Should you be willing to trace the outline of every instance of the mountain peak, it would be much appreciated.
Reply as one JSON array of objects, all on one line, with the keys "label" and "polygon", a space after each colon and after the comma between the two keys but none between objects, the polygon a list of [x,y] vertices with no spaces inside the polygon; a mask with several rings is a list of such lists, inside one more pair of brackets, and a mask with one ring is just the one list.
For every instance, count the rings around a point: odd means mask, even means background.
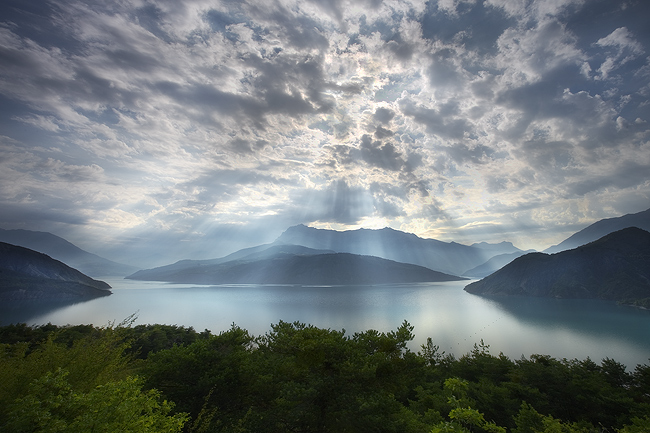
[{"label": "mountain peak", "polygon": [[448,274],[458,275],[486,261],[496,253],[452,242],[448,243],[433,239],[423,239],[414,234],[404,232],[388,227],[380,229],[361,229],[342,231],[312,228],[302,225],[297,225],[286,230],[274,243],[281,243],[306,246],[310,248],[379,257],[405,263],[410,263]]},{"label": "mountain peak", "polygon": [[23,247],[0,242],[0,299],[14,301],[48,299],[52,300],[71,299],[82,299],[110,295],[110,287],[107,283],[93,279],[59,261],[52,258],[45,254]]},{"label": "mountain peak", "polygon": [[513,261],[501,269],[479,281],[469,285],[464,289],[471,293],[487,295],[520,295],[542,297],[573,298],[592,298],[612,300],[640,299],[650,297],[650,233],[636,227],[630,227],[609,234],[597,240],[573,249],[552,254],[538,253],[527,254]]},{"label": "mountain peak", "polygon": [[21,229],[10,230],[0,229],[0,242],[5,242],[14,245],[30,249],[47,255],[87,274],[95,277],[109,275],[124,276],[135,271],[135,267],[111,261],[92,253],[85,251],[68,241],[58,236],[48,232],[33,231]]},{"label": "mountain peak", "polygon": [[554,253],[578,247],[599,239],[608,234],[629,227],[636,227],[650,232],[650,209],[647,210],[632,214],[628,214],[618,217],[609,218],[600,220],[575,233],[563,241],[559,244],[547,248],[544,252],[549,253]]}]

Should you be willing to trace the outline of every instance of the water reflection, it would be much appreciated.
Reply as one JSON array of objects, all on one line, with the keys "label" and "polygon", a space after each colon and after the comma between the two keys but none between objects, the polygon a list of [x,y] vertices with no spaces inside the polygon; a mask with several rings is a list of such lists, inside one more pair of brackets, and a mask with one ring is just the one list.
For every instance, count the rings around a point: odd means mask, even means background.
[{"label": "water reflection", "polygon": [[35,309],[15,310],[9,315],[2,314],[0,320],[3,324],[20,321],[32,324],[52,323],[61,325],[84,323],[99,325],[121,321],[134,313],[138,316],[137,323],[159,323],[191,326],[198,330],[209,329],[216,333],[228,329],[233,322],[255,335],[262,335],[281,320],[290,322],[298,321],[324,328],[345,329],[348,334],[373,329],[383,332],[394,330],[405,320],[414,325],[416,338],[409,347],[417,351],[429,336],[442,350],[459,356],[469,351],[482,339],[491,346],[492,354],[502,352],[513,359],[539,352],[559,358],[591,358],[597,362],[607,356],[632,367],[638,363],[646,363],[650,354],[650,313],[599,301],[517,298],[491,299],[469,294],[462,290],[466,282],[397,285],[320,287],[239,285],[221,286],[198,286],[116,280],[108,282],[114,288],[111,296],[68,306],[50,306],[47,311]]},{"label": "water reflection", "polygon": [[515,317],[518,322],[524,323],[541,330],[551,331],[560,328],[569,328],[582,334],[600,338],[622,338],[637,344],[648,344],[648,333],[650,333],[650,311],[618,305],[610,301],[587,299],[560,299],[517,297],[480,297],[494,305],[505,313]]},{"label": "water reflection", "polygon": [[41,323],[38,318],[49,315],[57,311],[67,307],[93,301],[92,300],[67,300],[63,301],[51,300],[15,301],[5,301],[0,304],[0,325],[5,325],[15,323]]}]

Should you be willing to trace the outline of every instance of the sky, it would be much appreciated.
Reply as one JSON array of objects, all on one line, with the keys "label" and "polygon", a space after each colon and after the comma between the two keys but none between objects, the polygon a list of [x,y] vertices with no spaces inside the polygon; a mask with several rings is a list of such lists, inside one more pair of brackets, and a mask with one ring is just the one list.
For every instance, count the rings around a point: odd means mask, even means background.
[{"label": "sky", "polygon": [[0,5],[0,228],[51,231],[85,249],[118,261],[163,262],[183,258],[215,258],[244,247],[274,241],[286,228],[298,224],[339,230],[390,227],[423,237],[463,243],[512,241],[518,248],[543,250],[598,220],[650,209],[650,3],[644,0],[429,0],[182,0],[4,0]]}]

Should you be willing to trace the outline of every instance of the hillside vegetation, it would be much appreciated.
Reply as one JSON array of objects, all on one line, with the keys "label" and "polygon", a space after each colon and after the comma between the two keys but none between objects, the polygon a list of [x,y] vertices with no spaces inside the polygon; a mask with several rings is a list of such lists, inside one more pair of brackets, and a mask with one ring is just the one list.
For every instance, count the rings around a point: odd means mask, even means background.
[{"label": "hillside vegetation", "polygon": [[0,242],[0,300],[7,301],[60,300],[81,300],[110,295],[110,285],[102,281],[95,280],[76,270],[44,254],[25,248]]},{"label": "hillside vegetation", "polygon": [[503,268],[481,280],[468,285],[464,290],[476,294],[502,296],[509,295],[520,295],[542,297],[575,298],[587,298],[624,301],[644,299],[650,297],[650,233],[641,229],[632,227],[609,234],[598,240],[574,249],[554,254],[532,253],[519,257]]},{"label": "hillside vegetation", "polygon": [[349,335],[342,331],[323,329],[300,323],[279,322],[266,334],[256,337],[236,326],[217,335],[177,326],[157,325],[93,327],[89,325],[69,327],[12,325],[0,328],[0,430],[18,433],[39,431],[74,432],[92,431],[149,432],[391,432],[591,433],[602,432],[638,433],[650,430],[650,365],[638,365],[631,371],[611,358],[600,361],[555,359],[541,354],[515,360],[489,353],[489,347],[481,342],[459,359],[440,351],[430,339],[417,353],[407,349],[414,330],[406,321],[397,330],[385,333],[370,330]]},{"label": "hillside vegetation", "polygon": [[182,267],[175,265],[137,272],[126,278],[138,280],[151,280],[181,283],[210,284],[293,284],[316,285],[348,285],[396,283],[455,281],[465,279],[432,270],[421,266],[374,257],[343,253],[312,254],[280,252],[268,255],[255,254],[242,259],[213,264],[198,261]]}]

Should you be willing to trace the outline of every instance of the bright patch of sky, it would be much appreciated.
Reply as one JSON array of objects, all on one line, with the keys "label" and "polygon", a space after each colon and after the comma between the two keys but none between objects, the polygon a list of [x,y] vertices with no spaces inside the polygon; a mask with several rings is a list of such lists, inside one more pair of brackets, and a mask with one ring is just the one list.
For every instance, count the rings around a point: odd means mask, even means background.
[{"label": "bright patch of sky", "polygon": [[165,259],[218,257],[239,248],[272,241],[287,227],[297,224],[340,229],[391,227],[442,240],[466,243],[511,241],[521,248],[544,249],[597,220],[650,208],[650,31],[647,25],[650,7],[645,1],[569,0],[533,0],[525,2],[466,0],[413,1],[401,0],[299,0],[255,1],[85,0],[25,1],[7,0],[0,5],[0,227],[51,231],[85,248],[118,259],[129,255]]}]

